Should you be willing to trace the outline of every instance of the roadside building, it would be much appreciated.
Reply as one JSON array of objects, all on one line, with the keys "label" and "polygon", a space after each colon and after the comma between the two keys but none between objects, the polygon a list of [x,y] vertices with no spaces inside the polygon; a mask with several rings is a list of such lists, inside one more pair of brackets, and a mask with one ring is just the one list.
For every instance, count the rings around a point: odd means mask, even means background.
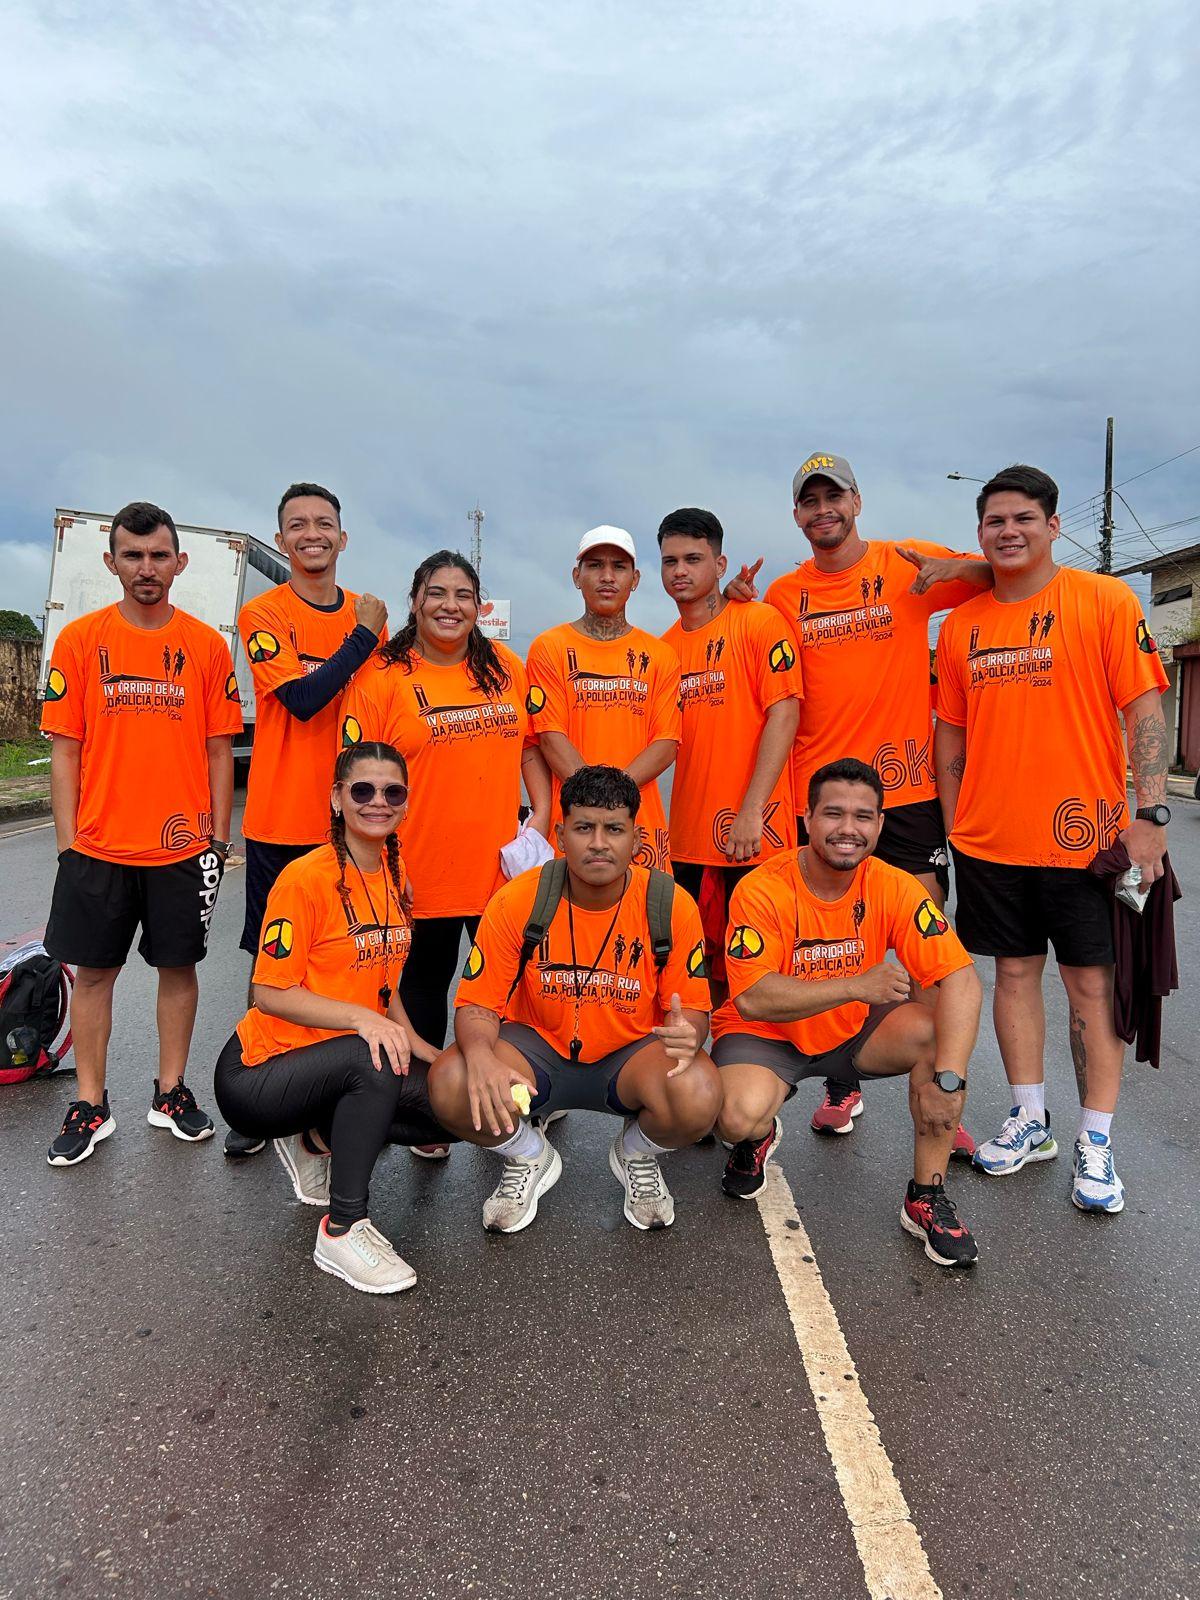
[{"label": "roadside building", "polygon": [[1147,619],[1151,631],[1157,641],[1170,684],[1163,698],[1164,717],[1173,737],[1173,765],[1193,774],[1200,770],[1200,544],[1194,544],[1119,570],[1115,576],[1149,575],[1151,590]]}]

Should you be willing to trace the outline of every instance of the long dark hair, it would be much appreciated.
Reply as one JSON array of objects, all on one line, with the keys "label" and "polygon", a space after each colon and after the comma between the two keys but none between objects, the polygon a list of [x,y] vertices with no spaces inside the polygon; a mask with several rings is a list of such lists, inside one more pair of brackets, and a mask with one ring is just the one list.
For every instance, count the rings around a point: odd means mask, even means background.
[{"label": "long dark hair", "polygon": [[[343,749],[336,759],[333,783],[345,783],[356,764],[365,760],[387,762],[398,766],[404,774],[404,782],[408,784],[408,768],[403,756],[392,745],[382,742],[362,742]],[[329,836],[339,867],[338,895],[345,907],[351,910],[351,894],[345,878],[348,857],[344,814],[334,809],[331,798]],[[396,902],[403,920],[411,924],[411,918],[404,901],[401,882],[399,840],[393,831],[387,835],[384,848],[387,868],[395,893]]]},{"label": "long dark hair", "polygon": [[[466,665],[470,676],[480,692],[490,697],[509,687],[511,678],[493,644],[475,624],[468,635]],[[415,606],[422,591],[438,569],[447,567],[461,571],[471,581],[476,607],[481,603],[480,579],[473,565],[459,552],[442,549],[425,558],[415,571],[409,597],[411,605]],[[417,638],[417,623],[414,609],[404,625],[376,654],[382,665],[400,664],[408,672],[413,671],[412,656]]]}]

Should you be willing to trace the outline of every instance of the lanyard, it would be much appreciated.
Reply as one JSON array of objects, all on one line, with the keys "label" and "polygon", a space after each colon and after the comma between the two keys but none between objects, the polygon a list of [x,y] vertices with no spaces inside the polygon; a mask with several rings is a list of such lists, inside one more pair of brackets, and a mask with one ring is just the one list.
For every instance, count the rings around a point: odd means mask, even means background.
[{"label": "lanyard", "polygon": [[384,890],[385,920],[380,924],[371,893],[361,868],[351,853],[347,851],[349,858],[353,864],[358,875],[376,927],[382,926],[384,938],[383,953],[384,981],[378,992],[378,997],[385,1014],[393,993],[390,983],[390,911],[391,897],[389,885],[385,876]]},{"label": "lanyard", "polygon": [[582,1041],[579,1035],[579,1020],[581,999],[587,985],[594,977],[612,936],[618,920],[629,881],[627,872],[619,899],[601,945],[582,984],[579,980],[579,965],[576,948],[572,901],[569,877],[566,886],[570,946],[574,978],[574,1003],[573,1036],[570,1042],[570,1058],[573,1064],[578,1064],[582,1049]]}]

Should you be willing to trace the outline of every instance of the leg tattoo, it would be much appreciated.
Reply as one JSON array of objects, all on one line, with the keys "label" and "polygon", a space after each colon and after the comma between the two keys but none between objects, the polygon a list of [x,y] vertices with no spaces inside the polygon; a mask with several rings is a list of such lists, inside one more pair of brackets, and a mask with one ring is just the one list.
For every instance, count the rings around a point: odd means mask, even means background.
[{"label": "leg tattoo", "polygon": [[1086,1025],[1080,1014],[1073,1006],[1070,1010],[1069,1040],[1080,1105],[1084,1104],[1088,1091],[1087,1068],[1087,1054],[1084,1036]]}]

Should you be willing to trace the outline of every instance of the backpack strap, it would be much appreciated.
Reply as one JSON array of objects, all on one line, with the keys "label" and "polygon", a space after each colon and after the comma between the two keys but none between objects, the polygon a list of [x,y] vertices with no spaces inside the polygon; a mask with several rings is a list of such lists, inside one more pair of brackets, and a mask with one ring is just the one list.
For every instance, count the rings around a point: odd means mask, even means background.
[{"label": "backpack strap", "polygon": [[673,877],[657,868],[648,869],[646,903],[652,950],[656,968],[660,973],[664,970],[672,951],[672,913],[675,884]]},{"label": "backpack strap", "polygon": [[506,1005],[512,1000],[532,956],[548,933],[561,900],[566,881],[567,864],[565,858],[559,857],[544,864],[540,870],[537,891],[524,931],[517,970],[506,999]]}]

